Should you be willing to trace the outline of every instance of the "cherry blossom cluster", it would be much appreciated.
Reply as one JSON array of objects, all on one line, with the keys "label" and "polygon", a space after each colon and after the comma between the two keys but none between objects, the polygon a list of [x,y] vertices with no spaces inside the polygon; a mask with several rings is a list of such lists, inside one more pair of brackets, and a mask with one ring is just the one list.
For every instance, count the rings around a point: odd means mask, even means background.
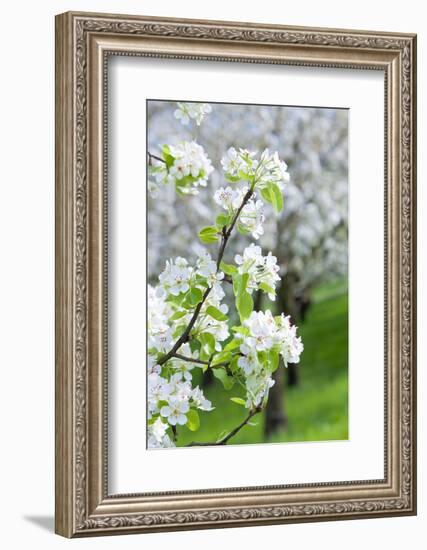
[{"label": "cherry blossom cluster", "polygon": [[238,360],[238,365],[244,372],[246,376],[247,408],[258,406],[268,397],[268,390],[274,383],[272,373],[279,367],[279,356],[281,356],[286,367],[288,363],[298,363],[303,349],[301,338],[297,336],[297,327],[291,324],[289,316],[282,315],[274,317],[270,310],[254,312],[243,323],[244,330],[237,336],[241,339],[240,350],[242,355]]},{"label": "cherry blossom cluster", "polygon": [[235,262],[238,266],[238,271],[241,275],[247,273],[249,276],[247,284],[247,289],[250,294],[255,290],[264,290],[273,302],[275,299],[275,288],[276,282],[280,281],[280,277],[278,273],[280,269],[277,263],[277,258],[269,251],[267,256],[263,256],[261,247],[251,243],[248,247],[244,248],[243,255],[236,254],[235,258]]},{"label": "cherry blossom cluster", "polygon": [[[198,386],[192,388],[192,369],[203,368],[204,364],[197,361],[200,351],[193,351],[188,343],[183,344],[179,350],[180,355],[186,358],[172,357],[163,367],[157,363],[158,357],[170,350],[176,338],[190,320],[195,305],[207,288],[210,288],[209,296],[204,302],[193,328],[194,338],[202,334],[207,343],[209,355],[222,350],[221,343],[230,337],[227,317],[228,309],[227,304],[220,304],[225,294],[221,285],[225,273],[218,270],[216,264],[206,250],[201,249],[194,265],[190,265],[185,259],[179,257],[167,261],[164,271],[159,275],[159,285],[155,288],[149,285],[147,290],[148,310],[148,444],[150,448],[175,446],[171,430],[175,426],[188,424],[195,410],[209,411],[213,410],[212,405]],[[208,334],[212,340],[206,340]]]},{"label": "cherry blossom cluster", "polygon": [[[201,300],[203,292],[210,287],[210,293],[203,304],[193,329],[194,333],[208,333],[214,336],[217,348],[221,349],[220,343],[229,337],[228,321],[223,317],[228,313],[228,305],[220,303],[225,295],[222,285],[224,278],[224,273],[218,269],[211,256],[205,249],[200,249],[196,264],[192,266],[183,258],[179,257],[174,260],[167,260],[165,269],[159,276],[159,281],[152,304],[159,312],[166,310],[159,305],[159,301],[169,300],[169,302],[163,302],[169,310],[170,316],[178,321],[180,325],[185,325],[190,319],[197,301]],[[173,345],[173,327],[167,324],[164,317],[162,325],[158,320],[157,325],[162,329],[154,335],[154,348],[159,352],[165,352]],[[216,317],[212,317],[213,311],[217,311]]]},{"label": "cherry blossom cluster", "polygon": [[[191,380],[191,375],[183,378],[183,372],[188,375],[190,370],[183,371],[179,370],[179,364],[172,367],[163,368],[160,372],[166,371],[163,375],[155,371],[148,374],[147,385],[148,413],[148,448],[157,448],[174,447],[173,435],[173,429],[188,423],[192,413],[197,409],[207,411],[213,410],[212,404],[204,395],[199,386],[192,387]],[[171,373],[173,368],[178,369],[176,373]]]},{"label": "cherry blossom cluster", "polygon": [[203,120],[206,115],[212,112],[212,108],[210,104],[206,103],[199,103],[177,102],[178,108],[174,112],[174,116],[184,125],[188,125],[192,119],[194,120],[199,127]]},{"label": "cherry blossom cluster", "polygon": [[282,188],[289,181],[290,177],[287,171],[287,164],[279,158],[277,151],[271,154],[267,148],[263,151],[258,159],[255,158],[256,152],[252,152],[245,149],[239,149],[238,151],[233,147],[231,147],[221,161],[226,177],[230,182],[234,182],[242,180],[253,181],[260,190],[273,182]]},{"label": "cherry blossom cluster", "polygon": [[174,184],[178,193],[182,195],[192,194],[193,195],[198,194],[198,187],[206,187],[208,178],[213,171],[212,163],[206,154],[202,146],[194,141],[184,141],[174,146],[168,145],[163,145],[161,155],[155,163],[150,164],[149,171],[151,177],[149,181],[149,189],[151,193],[156,193],[160,185]]},{"label": "cherry blossom cluster", "polygon": [[190,360],[197,359],[198,353],[192,351],[188,344],[184,344],[180,350],[186,360],[174,357],[165,366],[160,366],[157,362],[158,355],[167,351],[173,342],[172,336],[174,329],[173,314],[174,308],[165,301],[161,293],[149,285],[147,294],[148,298],[148,317],[147,398],[148,438],[147,442],[149,448],[165,448],[175,446],[171,430],[178,425],[188,424],[191,413],[197,410],[209,411],[213,410],[212,404],[204,395],[202,390],[198,386],[192,387],[192,369],[202,366],[198,363]]},{"label": "cherry blossom cluster", "polygon": [[[251,233],[256,240],[264,233],[263,223],[265,219],[264,210],[264,205],[262,201],[256,199],[255,192],[241,211],[238,220],[238,229],[243,233]],[[229,186],[225,188],[222,187],[217,190],[214,195],[215,202],[232,215],[236,212],[242,203],[243,198],[249,189],[247,186],[240,188],[233,189]]]}]

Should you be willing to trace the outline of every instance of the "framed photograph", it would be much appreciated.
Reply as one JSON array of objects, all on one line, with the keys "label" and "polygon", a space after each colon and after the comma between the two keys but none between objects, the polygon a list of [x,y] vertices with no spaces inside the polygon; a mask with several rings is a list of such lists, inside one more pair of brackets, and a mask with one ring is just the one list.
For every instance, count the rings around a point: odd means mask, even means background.
[{"label": "framed photograph", "polygon": [[325,29],[69,12],[56,17],[56,533],[69,537],[407,515],[416,514],[416,277],[415,188],[416,166],[416,36],[409,34]]}]

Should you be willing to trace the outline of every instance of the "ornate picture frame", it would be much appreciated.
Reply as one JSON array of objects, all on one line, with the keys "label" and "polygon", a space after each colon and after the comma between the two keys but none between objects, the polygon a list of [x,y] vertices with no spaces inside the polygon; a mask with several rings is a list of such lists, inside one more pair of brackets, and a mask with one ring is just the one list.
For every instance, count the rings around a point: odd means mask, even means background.
[{"label": "ornate picture frame", "polygon": [[[189,20],[70,12],[56,16],[56,510],[56,533],[68,537],[259,525],[296,522],[411,515],[416,513],[416,97],[416,35],[407,34],[262,25],[245,23]],[[106,307],[106,222],[107,78],[106,61],[111,55],[216,61],[294,65],[302,67],[331,67],[383,71],[385,79],[384,114],[386,140],[384,146],[385,180],[385,304],[385,422],[384,479],[208,490],[117,495],[108,493],[108,435]]]}]

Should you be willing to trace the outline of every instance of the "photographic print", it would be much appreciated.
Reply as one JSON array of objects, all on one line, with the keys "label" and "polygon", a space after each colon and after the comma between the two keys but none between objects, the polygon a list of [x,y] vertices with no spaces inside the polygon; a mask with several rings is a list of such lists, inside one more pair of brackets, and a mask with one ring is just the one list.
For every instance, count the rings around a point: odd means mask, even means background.
[{"label": "photographic print", "polygon": [[149,449],[243,444],[348,440],[348,109],[156,100],[149,99],[147,104],[147,445]]}]

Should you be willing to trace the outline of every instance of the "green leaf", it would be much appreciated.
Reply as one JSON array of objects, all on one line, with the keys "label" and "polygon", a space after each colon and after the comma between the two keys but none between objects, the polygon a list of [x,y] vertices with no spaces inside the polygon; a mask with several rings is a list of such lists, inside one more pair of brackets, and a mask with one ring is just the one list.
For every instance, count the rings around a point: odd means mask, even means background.
[{"label": "green leaf", "polygon": [[246,405],[246,403],[244,399],[237,397],[233,397],[229,399],[237,404],[244,406]]},{"label": "green leaf", "polygon": [[216,357],[214,359],[212,362],[212,367],[215,367],[217,364],[227,362],[232,358],[232,353],[229,351],[223,351],[214,356]]},{"label": "green leaf", "polygon": [[224,347],[224,351],[231,351],[237,348],[241,345],[241,340],[239,340],[234,338]]},{"label": "green leaf", "polygon": [[239,355],[235,355],[229,364],[229,369],[233,374],[239,369],[238,365]]},{"label": "green leaf", "polygon": [[232,275],[233,283],[233,290],[236,297],[238,298],[246,289],[249,278],[249,274],[247,273],[241,274],[237,272],[236,272]]},{"label": "green leaf", "polygon": [[181,293],[177,296],[170,294],[168,296],[166,300],[169,303],[171,303],[177,306],[180,306],[186,296],[186,293]]},{"label": "green leaf", "polygon": [[238,326],[233,326],[231,330],[235,333],[241,334],[244,336],[248,336],[249,334],[249,329],[248,327]]},{"label": "green leaf", "polygon": [[200,341],[193,338],[191,338],[189,344],[190,344],[190,348],[193,354],[196,351],[200,351],[201,346],[201,342]]},{"label": "green leaf", "polygon": [[196,305],[202,300],[203,296],[202,290],[196,287],[194,287],[189,291],[188,300],[191,305],[195,306]]},{"label": "green leaf", "polygon": [[236,305],[240,318],[241,322],[242,322],[249,317],[253,310],[254,306],[253,300],[251,295],[246,292],[242,292],[236,300]]},{"label": "green leaf", "polygon": [[212,353],[208,347],[204,345],[202,345],[199,352],[199,359],[205,361],[209,361],[212,355]]},{"label": "green leaf", "polygon": [[217,234],[217,229],[213,226],[206,226],[200,230],[199,233],[200,234]]},{"label": "green leaf", "polygon": [[228,182],[233,183],[235,183],[241,180],[240,179],[238,176],[232,176],[228,174],[225,174],[225,178]]},{"label": "green leaf", "polygon": [[240,292],[242,293],[246,290],[248,281],[249,281],[249,273],[245,273],[241,275],[241,283]]},{"label": "green leaf", "polygon": [[211,317],[218,321],[225,321],[229,318],[224,314],[220,311],[220,310],[213,306],[208,306],[206,310],[206,313]]},{"label": "green leaf", "polygon": [[249,177],[248,173],[241,170],[239,170],[238,173],[238,177],[242,180],[248,180],[249,178]]},{"label": "green leaf", "polygon": [[269,294],[275,294],[275,289],[272,287],[264,283],[260,283],[259,288],[263,290],[265,292]]},{"label": "green leaf", "polygon": [[241,280],[241,276],[240,274],[236,272],[236,273],[232,275],[233,289],[234,294],[236,297],[240,294]]},{"label": "green leaf", "polygon": [[169,146],[167,145],[163,145],[162,150],[162,156],[166,163],[166,166],[169,168],[173,165],[175,158],[171,155]]},{"label": "green leaf", "polygon": [[247,235],[250,234],[250,230],[249,230],[244,226],[239,223],[237,223],[237,229],[239,233],[243,235]]},{"label": "green leaf", "polygon": [[226,214],[219,214],[216,219],[216,226],[220,229],[221,229],[229,223],[231,216]]},{"label": "green leaf", "polygon": [[210,353],[214,353],[215,351],[215,339],[213,335],[210,333],[206,332],[199,335],[199,339],[202,345],[207,347]]},{"label": "green leaf", "polygon": [[217,228],[216,228],[212,226],[208,226],[203,228],[199,231],[199,237],[202,242],[207,244],[217,242],[218,238],[217,232],[218,234]]},{"label": "green leaf", "polygon": [[183,311],[177,311],[171,316],[169,320],[172,321],[178,320],[179,319],[185,316],[189,312]]},{"label": "green leaf", "polygon": [[278,352],[274,350],[270,350],[268,358],[269,362],[269,365],[271,372],[275,372],[277,369],[279,365],[279,354]]},{"label": "green leaf", "polygon": [[232,264],[228,264],[222,261],[220,264],[220,269],[226,274],[231,276],[232,275],[237,272],[237,268],[233,265]]},{"label": "green leaf", "polygon": [[213,375],[219,380],[220,380],[226,390],[230,390],[233,387],[234,383],[234,379],[231,377],[227,375],[226,371],[222,368],[213,368],[212,371]]},{"label": "green leaf", "polygon": [[173,333],[173,338],[178,338],[184,331],[186,327],[186,324],[179,324],[176,328],[174,332]]},{"label": "green leaf", "polygon": [[280,189],[277,184],[273,183],[271,183],[269,187],[270,190],[271,202],[273,206],[277,213],[278,213],[282,210],[283,206],[283,197]]},{"label": "green leaf", "polygon": [[262,188],[260,191],[261,195],[265,202],[272,204],[272,200],[269,186],[266,187]]},{"label": "green leaf", "polygon": [[197,431],[200,426],[200,419],[197,410],[193,409],[191,409],[186,413],[187,415],[187,426],[192,432]]}]

